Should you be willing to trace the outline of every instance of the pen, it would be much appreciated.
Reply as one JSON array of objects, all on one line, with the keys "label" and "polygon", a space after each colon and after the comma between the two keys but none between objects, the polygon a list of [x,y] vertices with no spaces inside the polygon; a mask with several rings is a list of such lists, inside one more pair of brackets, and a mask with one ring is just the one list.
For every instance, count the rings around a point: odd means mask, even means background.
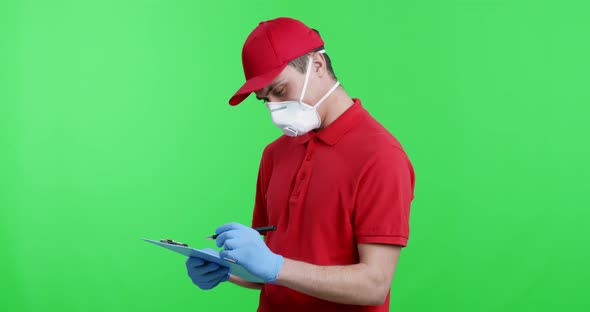
[{"label": "pen", "polygon": [[[266,233],[264,232],[272,231],[276,230],[276,226],[272,225],[270,226],[259,227],[253,228],[253,229],[257,231],[261,234]],[[216,234],[211,236],[206,237],[206,239],[216,239],[218,235]]]}]

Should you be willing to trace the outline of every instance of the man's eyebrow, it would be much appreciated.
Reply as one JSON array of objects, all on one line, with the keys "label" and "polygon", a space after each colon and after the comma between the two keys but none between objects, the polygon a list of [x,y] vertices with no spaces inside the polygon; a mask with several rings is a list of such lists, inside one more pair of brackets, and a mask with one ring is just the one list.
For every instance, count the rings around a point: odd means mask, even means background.
[{"label": "man's eyebrow", "polygon": [[277,81],[269,85],[268,90],[266,93],[267,94],[263,97],[258,97],[258,95],[256,95],[256,97],[258,100],[262,100],[268,96],[268,94],[272,91],[275,86],[283,82],[281,81]]}]

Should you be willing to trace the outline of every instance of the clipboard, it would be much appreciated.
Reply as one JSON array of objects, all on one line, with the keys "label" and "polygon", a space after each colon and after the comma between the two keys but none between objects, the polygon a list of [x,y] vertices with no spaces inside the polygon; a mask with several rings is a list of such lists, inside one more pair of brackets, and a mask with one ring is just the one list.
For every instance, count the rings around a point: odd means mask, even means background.
[{"label": "clipboard", "polygon": [[251,282],[264,283],[264,281],[249,272],[244,268],[238,264],[225,259],[221,258],[218,251],[211,249],[197,249],[186,246],[170,244],[150,239],[142,238],[145,241],[184,255],[188,257],[195,257],[207,261],[216,263],[221,266],[227,267],[230,269],[230,273],[243,279]]}]

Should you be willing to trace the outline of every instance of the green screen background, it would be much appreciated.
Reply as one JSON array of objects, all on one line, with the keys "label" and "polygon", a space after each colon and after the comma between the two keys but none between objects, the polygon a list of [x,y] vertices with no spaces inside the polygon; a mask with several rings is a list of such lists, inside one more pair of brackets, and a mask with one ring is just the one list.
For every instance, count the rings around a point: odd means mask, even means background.
[{"label": "green screen background", "polygon": [[106,1],[1,1],[0,7],[0,311],[94,311],[255,310],[259,293],[226,283],[211,291],[200,291],[187,277],[182,256],[142,242],[140,238],[172,238],[199,247],[214,247],[212,242],[201,239],[221,224],[231,221],[250,223],[258,164],[263,147],[281,134],[271,123],[266,107],[251,98],[233,109],[226,102],[243,81],[240,53],[245,38],[258,22],[280,16],[295,17],[321,31],[338,77],[351,96],[362,98],[364,106],[400,140],[415,167],[416,181],[409,245],[402,252],[392,287],[391,311],[522,311],[590,311],[588,298],[589,181],[589,61],[590,7],[587,1],[371,1],[339,2],[317,1]]}]

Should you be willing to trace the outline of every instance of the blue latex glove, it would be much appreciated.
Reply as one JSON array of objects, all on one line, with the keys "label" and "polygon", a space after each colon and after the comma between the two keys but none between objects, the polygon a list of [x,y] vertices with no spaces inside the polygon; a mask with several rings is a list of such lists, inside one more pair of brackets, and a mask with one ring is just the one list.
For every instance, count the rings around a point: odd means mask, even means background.
[{"label": "blue latex glove", "polygon": [[208,290],[229,279],[229,268],[221,266],[215,263],[203,260],[203,259],[193,257],[189,257],[186,262],[187,271],[189,276],[195,285],[204,290]]},{"label": "blue latex glove", "polygon": [[271,252],[257,231],[251,228],[238,223],[229,223],[223,225],[216,229],[217,238],[216,243],[218,247],[225,247],[220,253],[221,257],[235,260],[240,265],[253,274],[267,282],[271,282],[276,280],[284,261],[284,257]]}]

